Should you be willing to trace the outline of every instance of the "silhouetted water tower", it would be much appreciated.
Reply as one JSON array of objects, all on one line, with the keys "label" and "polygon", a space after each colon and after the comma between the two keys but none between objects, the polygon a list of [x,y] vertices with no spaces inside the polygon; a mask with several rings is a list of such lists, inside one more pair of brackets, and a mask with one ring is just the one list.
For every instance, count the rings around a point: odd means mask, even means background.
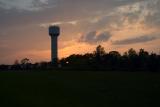
[{"label": "silhouetted water tower", "polygon": [[49,29],[49,34],[51,37],[51,63],[53,64],[57,64],[58,58],[58,37],[60,34],[60,27],[58,26],[52,25],[54,26],[50,26]]}]

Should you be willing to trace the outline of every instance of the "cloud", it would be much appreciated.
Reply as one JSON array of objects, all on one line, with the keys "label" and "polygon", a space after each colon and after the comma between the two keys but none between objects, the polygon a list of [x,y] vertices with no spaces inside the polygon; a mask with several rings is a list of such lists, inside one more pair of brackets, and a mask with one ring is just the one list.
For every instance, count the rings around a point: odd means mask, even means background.
[{"label": "cloud", "polygon": [[142,43],[152,41],[158,39],[158,37],[154,36],[144,35],[142,36],[138,36],[140,37],[126,39],[122,40],[112,41],[112,44],[115,45],[127,45],[131,44]]},{"label": "cloud", "polygon": [[148,10],[148,13],[145,18],[145,24],[151,27],[160,27],[160,10],[159,12],[160,8],[160,0],[156,0],[152,1],[147,1],[149,2],[145,4],[147,5],[145,5]]},{"label": "cloud", "polygon": [[109,32],[104,32],[99,34],[98,35],[96,31],[91,31],[93,32],[90,32],[87,34],[83,36],[81,36],[79,41],[82,42],[84,42],[90,44],[96,44],[96,43],[108,41],[110,39],[111,35]]},{"label": "cloud", "polygon": [[[0,23],[2,23],[0,26],[1,28],[1,25],[8,27],[7,25],[12,25],[16,26],[16,25],[21,23],[24,24],[24,19],[27,24],[31,23],[42,24],[39,26],[47,27],[50,22],[66,22],[70,20],[72,21],[77,20],[86,19],[90,19],[87,21],[83,21],[79,22],[80,24],[84,22],[84,26],[88,27],[87,32],[92,31],[114,25],[119,26],[123,23],[123,18],[121,14],[114,11],[118,8],[116,7],[122,6],[131,5],[136,3],[142,1],[142,0],[114,0],[104,0],[100,1],[94,0],[83,0],[83,1],[73,0],[22,0],[11,0],[13,1],[7,0],[0,0],[0,7],[4,9],[9,9],[8,13],[7,15],[5,11],[1,12],[0,10],[1,15],[0,16]],[[17,10],[27,10],[27,12],[17,12]],[[75,25],[78,23],[74,22],[70,22],[69,24]],[[44,9],[44,11],[32,12],[33,11],[41,10]],[[111,13],[114,13],[114,15],[107,15]],[[97,20],[97,16],[101,18]],[[83,27],[82,25],[83,29],[87,29]],[[88,22],[92,21],[91,22],[91,23]],[[47,8],[50,7],[52,8]]]},{"label": "cloud", "polygon": [[0,7],[7,10],[14,9],[20,10],[33,11],[37,11],[42,9],[48,7],[48,0],[0,0]]},{"label": "cloud", "polygon": [[43,23],[39,25],[40,27],[47,28],[51,25],[65,25],[69,24],[72,25],[77,25],[78,21],[74,20],[72,21],[68,21],[64,22],[66,21],[62,22],[53,22],[47,23]]}]

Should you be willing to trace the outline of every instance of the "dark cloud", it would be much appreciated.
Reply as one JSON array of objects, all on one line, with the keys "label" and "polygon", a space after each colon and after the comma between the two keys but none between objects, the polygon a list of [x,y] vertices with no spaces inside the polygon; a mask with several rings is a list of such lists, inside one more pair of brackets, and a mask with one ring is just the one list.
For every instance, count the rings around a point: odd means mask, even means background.
[{"label": "dark cloud", "polygon": [[[51,22],[68,21],[83,19],[90,17],[95,17],[98,15],[103,15],[108,14],[118,7],[121,6],[129,5],[137,2],[144,1],[142,0],[103,0],[99,1],[95,0],[82,0],[84,1],[76,0],[33,0],[25,1],[27,0],[22,0],[16,4],[17,0],[9,2],[9,0],[0,0],[0,4],[2,3],[14,7],[18,6],[16,7],[18,8],[12,8],[9,10],[7,10],[0,8],[0,24],[1,22],[0,28],[7,29],[13,28],[16,26],[25,26],[25,24],[38,24]],[[102,28],[102,29],[107,26],[108,27],[114,23],[118,26],[122,26],[120,25],[123,24],[122,15],[121,17],[119,13],[115,13],[118,15],[108,16],[102,17],[98,22],[93,24],[88,24],[86,21],[85,29],[87,29],[87,33],[89,31],[97,30]],[[39,11],[24,11],[23,7],[24,5],[25,9],[30,9],[30,5],[37,5],[34,7],[41,7],[41,4],[43,4],[47,7],[49,7],[50,8],[45,8]],[[102,14],[97,14],[99,12]]]},{"label": "dark cloud", "polygon": [[107,41],[110,39],[111,35],[109,32],[104,32],[99,34],[98,35],[96,31],[91,31],[93,32],[89,32],[87,35],[81,36],[81,37],[79,41],[82,42],[89,43],[90,44],[94,44]]},{"label": "dark cloud", "polygon": [[156,1],[151,1],[146,4],[146,8],[150,10],[149,11],[145,18],[145,24],[151,27],[160,27],[160,10],[159,12],[160,8],[160,0],[154,0]]},{"label": "dark cloud", "polygon": [[40,10],[47,7],[45,6],[48,4],[48,0],[0,0],[0,7],[7,10],[8,10],[14,9],[21,10],[25,11],[23,10],[28,11],[36,11]]},{"label": "dark cloud", "polygon": [[152,41],[158,39],[157,37],[153,36],[144,35],[144,36],[137,37],[135,38],[131,38],[122,40],[112,41],[112,44],[115,45],[127,45],[131,44],[142,43]]}]

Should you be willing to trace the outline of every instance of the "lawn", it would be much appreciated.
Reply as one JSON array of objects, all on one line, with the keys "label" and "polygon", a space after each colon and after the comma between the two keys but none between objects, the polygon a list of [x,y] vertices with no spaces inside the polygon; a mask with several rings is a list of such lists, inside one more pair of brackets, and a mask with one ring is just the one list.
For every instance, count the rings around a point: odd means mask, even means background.
[{"label": "lawn", "polygon": [[84,72],[76,72],[61,71],[57,72],[53,71],[46,71],[42,72],[0,72],[0,107],[120,107],[118,106],[127,107],[160,107],[159,98],[160,100],[160,73],[126,72],[88,72],[90,71]]}]

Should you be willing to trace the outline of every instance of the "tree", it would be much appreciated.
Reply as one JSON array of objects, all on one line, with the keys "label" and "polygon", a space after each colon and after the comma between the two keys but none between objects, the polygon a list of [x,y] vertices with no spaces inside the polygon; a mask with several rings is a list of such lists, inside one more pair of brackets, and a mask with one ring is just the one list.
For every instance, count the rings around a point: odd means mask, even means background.
[{"label": "tree", "polygon": [[106,53],[104,49],[105,48],[100,45],[99,44],[96,48],[96,49],[93,53],[94,56],[93,63],[94,68],[98,69],[102,69],[103,58]]},{"label": "tree", "polygon": [[132,48],[128,50],[128,55],[129,57],[133,57],[137,56],[137,55],[136,51]]},{"label": "tree", "polygon": [[21,64],[24,65],[29,63],[29,59],[27,58],[25,58],[21,60]]},{"label": "tree", "polygon": [[100,56],[101,56],[105,55],[106,51],[105,53],[104,47],[103,47],[100,45],[99,44],[96,48],[96,51],[94,51],[94,54]]},{"label": "tree", "polygon": [[160,67],[159,63],[160,65],[159,61],[160,59],[158,59],[158,55],[157,55],[153,53],[152,53],[149,58],[148,65],[149,68],[148,69],[153,72],[157,72],[158,70],[159,65]]},{"label": "tree", "polygon": [[128,57],[128,66],[127,66],[130,70],[135,71],[135,68],[136,70],[139,65],[137,52],[132,48],[130,49],[129,49],[127,53]]},{"label": "tree", "polygon": [[149,53],[143,49],[140,49],[139,52],[139,56],[144,57],[148,57]]},{"label": "tree", "polygon": [[15,60],[14,65],[19,65],[19,60]]},{"label": "tree", "polygon": [[143,49],[140,49],[138,54],[139,56],[138,60],[139,66],[140,69],[144,71],[148,70],[147,69],[148,64],[147,66],[147,64],[149,60],[149,53]]},{"label": "tree", "polygon": [[121,55],[118,51],[113,51],[109,52],[109,55],[111,55],[118,58],[122,56]]},{"label": "tree", "polygon": [[109,70],[114,70],[119,68],[119,64],[121,56],[119,52],[117,51],[110,51],[106,56],[105,54],[105,59],[107,63],[106,66],[107,66],[111,69]]}]

